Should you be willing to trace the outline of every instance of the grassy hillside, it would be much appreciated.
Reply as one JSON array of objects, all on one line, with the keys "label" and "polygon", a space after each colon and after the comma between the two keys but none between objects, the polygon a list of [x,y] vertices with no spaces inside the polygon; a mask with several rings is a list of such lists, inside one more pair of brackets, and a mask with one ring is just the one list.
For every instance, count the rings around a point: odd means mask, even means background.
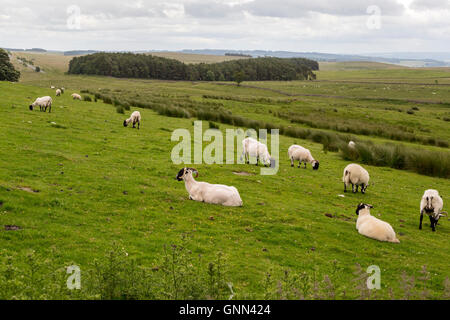
[{"label": "grassy hillside", "polygon": [[[444,298],[450,253],[447,237],[450,227],[447,219],[441,220],[436,232],[432,233],[426,221],[424,230],[418,231],[418,205],[424,189],[435,188],[442,194],[445,204],[449,202],[450,183],[448,179],[433,178],[383,167],[366,166],[371,175],[371,184],[366,195],[346,193],[343,198],[342,171],[347,164],[337,153],[322,151],[322,145],[306,140],[280,137],[280,172],[274,176],[260,176],[258,167],[243,165],[194,165],[200,172],[199,180],[237,186],[244,203],[243,208],[229,208],[190,201],[183,183],[173,179],[181,166],[172,164],[169,154],[175,143],[170,141],[171,133],[176,128],[192,129],[192,120],[166,117],[147,109],[131,108],[141,112],[143,119],[140,131],[121,126],[126,115],[116,113],[115,107],[101,102],[72,101],[69,94],[82,88],[104,89],[122,97],[132,93],[143,97],[160,95],[173,104],[181,96],[202,102],[205,93],[228,95],[244,100],[252,97],[284,99],[283,94],[258,89],[204,84],[122,80],[93,77],[42,76],[39,85],[0,83],[1,146],[0,151],[0,262],[0,298],[183,298],[202,297],[228,298],[229,291],[224,282],[231,282],[237,298],[364,298],[367,294],[360,285],[358,264],[364,270],[372,264],[381,267],[382,289],[372,294],[372,298]],[[355,229],[355,207],[361,201],[374,205],[373,214],[392,224],[401,241],[399,245],[378,242],[359,235]],[[320,170],[290,168],[286,149],[294,142],[308,147],[321,163]],[[233,112],[256,117],[271,117],[266,103],[231,101],[223,104]],[[81,292],[69,292],[65,287],[65,267],[72,264],[80,266],[85,276]],[[53,113],[30,112],[27,106],[36,96],[53,95]],[[62,97],[55,97],[49,83],[69,88]],[[180,254],[181,235],[188,235],[187,248],[192,252]],[[415,277],[415,287],[409,291],[410,277]],[[222,133],[230,126],[219,124]],[[299,101],[298,108],[309,103]],[[176,274],[168,272],[173,265]],[[178,278],[175,282],[168,280],[172,276]],[[233,174],[244,171],[246,175]]]}]

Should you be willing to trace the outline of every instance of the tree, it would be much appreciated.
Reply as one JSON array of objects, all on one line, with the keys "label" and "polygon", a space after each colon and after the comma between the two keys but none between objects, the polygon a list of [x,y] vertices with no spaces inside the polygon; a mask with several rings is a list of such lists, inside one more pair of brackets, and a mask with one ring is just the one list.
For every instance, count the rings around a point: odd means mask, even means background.
[{"label": "tree", "polygon": [[16,82],[19,80],[20,76],[20,72],[16,70],[10,61],[9,56],[5,50],[1,49],[0,50],[0,81],[11,81]]},{"label": "tree", "polygon": [[209,81],[215,81],[215,75],[213,71],[209,70],[208,72],[207,70],[206,76],[206,80]]},{"label": "tree", "polygon": [[242,71],[236,71],[234,74],[234,80],[237,84],[239,87],[240,85],[245,79],[245,73]]}]

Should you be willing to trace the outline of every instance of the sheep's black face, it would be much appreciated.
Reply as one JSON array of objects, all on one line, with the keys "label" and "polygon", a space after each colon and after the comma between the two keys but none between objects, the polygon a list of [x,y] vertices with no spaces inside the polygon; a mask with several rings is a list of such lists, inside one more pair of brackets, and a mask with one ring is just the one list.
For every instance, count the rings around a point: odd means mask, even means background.
[{"label": "sheep's black face", "polygon": [[185,173],[186,175],[187,170],[188,169],[184,168],[180,170],[177,175],[176,178],[178,181],[182,181],[184,177]]},{"label": "sheep's black face", "polygon": [[357,207],[356,211],[356,215],[359,215],[359,211],[366,208],[368,209],[373,208],[373,206],[368,204],[362,203],[360,203]]},{"label": "sheep's black face", "polygon": [[31,110],[33,110],[33,106],[31,104],[29,107],[29,110],[33,111]]},{"label": "sheep's black face", "polygon": [[124,120],[123,125],[125,127],[127,127],[128,124],[127,124],[126,120]]},{"label": "sheep's black face", "polygon": [[313,165],[313,170],[318,170],[319,166],[319,162],[317,161],[315,161]]}]

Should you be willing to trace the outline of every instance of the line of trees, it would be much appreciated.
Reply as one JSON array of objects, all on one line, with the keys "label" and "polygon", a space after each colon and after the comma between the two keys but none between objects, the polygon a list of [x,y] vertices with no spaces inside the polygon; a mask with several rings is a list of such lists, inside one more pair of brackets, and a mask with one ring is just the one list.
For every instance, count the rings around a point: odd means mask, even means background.
[{"label": "line of trees", "polygon": [[210,64],[186,64],[177,60],[143,54],[125,53],[106,53],[102,52],[73,58],[69,65],[69,74],[84,74],[109,76],[123,78],[139,78],[169,80],[210,81],[236,81],[235,77],[238,73],[241,79],[244,74],[244,80],[249,81],[278,80],[299,80],[316,79],[313,71],[319,69],[318,62],[302,58],[276,58],[270,57],[236,60]]},{"label": "line of trees", "polygon": [[8,53],[4,50],[0,48],[0,81],[9,81],[16,82],[19,80],[20,76],[20,72],[16,70],[10,61],[10,59]]}]

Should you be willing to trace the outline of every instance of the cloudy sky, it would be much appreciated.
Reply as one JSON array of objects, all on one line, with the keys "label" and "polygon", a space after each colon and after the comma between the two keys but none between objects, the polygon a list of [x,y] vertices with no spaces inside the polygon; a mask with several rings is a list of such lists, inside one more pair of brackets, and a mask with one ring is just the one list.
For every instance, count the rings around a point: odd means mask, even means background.
[{"label": "cloudy sky", "polygon": [[416,52],[450,52],[450,0],[253,0],[131,0],[127,1],[105,0],[42,0],[38,1],[16,0],[0,0],[0,47],[21,48],[39,47],[56,50],[88,49],[105,50],[169,50],[213,48],[242,50],[247,49],[326,52],[333,53]]}]

